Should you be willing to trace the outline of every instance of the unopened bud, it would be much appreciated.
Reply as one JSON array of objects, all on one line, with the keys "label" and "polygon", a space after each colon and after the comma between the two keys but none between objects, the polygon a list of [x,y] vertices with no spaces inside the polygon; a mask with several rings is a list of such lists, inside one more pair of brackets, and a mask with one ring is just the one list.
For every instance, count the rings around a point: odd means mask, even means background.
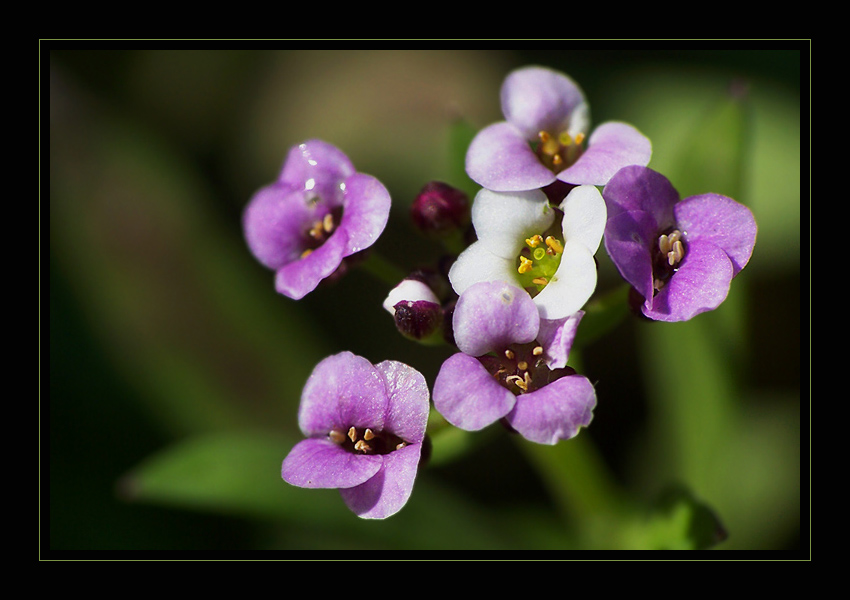
[{"label": "unopened bud", "polygon": [[401,301],[394,306],[394,318],[397,329],[406,337],[418,341],[428,343],[432,338],[436,341],[441,341],[442,335],[443,311],[441,305],[427,301],[421,300],[419,301]]},{"label": "unopened bud", "polygon": [[423,187],[411,206],[411,217],[417,229],[427,236],[440,238],[452,235],[466,228],[470,221],[470,207],[468,196],[462,191],[442,182],[433,181]]}]

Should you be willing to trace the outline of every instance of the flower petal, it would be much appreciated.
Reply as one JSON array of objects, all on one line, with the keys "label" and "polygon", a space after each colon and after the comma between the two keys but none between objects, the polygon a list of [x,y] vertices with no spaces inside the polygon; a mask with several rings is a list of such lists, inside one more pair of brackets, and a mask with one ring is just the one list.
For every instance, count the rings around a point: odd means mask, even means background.
[{"label": "flower petal", "polygon": [[583,111],[586,115],[586,105],[583,92],[573,80],[564,74],[544,67],[532,66],[515,70],[506,76],[500,91],[501,107],[506,120],[518,129],[526,140],[536,140],[539,132],[544,130],[554,134],[568,129],[574,113]]},{"label": "flower petal", "polygon": [[292,485],[305,488],[346,488],[360,485],[374,476],[380,469],[383,461],[380,456],[373,456],[350,453],[335,443],[326,438],[310,438],[297,443],[283,461],[281,473],[283,479]]},{"label": "flower petal", "polygon": [[455,292],[460,295],[473,284],[484,281],[514,281],[518,275],[516,271],[516,259],[507,259],[494,255],[480,240],[473,243],[461,253],[452,265],[448,274],[449,280]]},{"label": "flower petal", "polygon": [[375,369],[384,381],[388,398],[388,409],[384,421],[384,430],[392,433],[409,443],[419,443],[424,439],[429,411],[430,393],[424,376],[415,369],[403,363],[389,360],[376,364]]},{"label": "flower petal", "polygon": [[382,183],[374,177],[361,173],[357,173],[347,178],[343,184],[344,198],[344,209],[339,227],[346,231],[348,242],[343,256],[348,256],[373,245],[384,230],[388,221],[391,205],[390,194]]},{"label": "flower petal", "polygon": [[555,174],[542,164],[518,129],[506,122],[499,122],[484,128],[474,137],[467,151],[465,162],[467,175],[482,187],[496,191],[518,191],[542,188],[555,180]]},{"label": "flower petal", "polygon": [[349,509],[362,518],[375,519],[384,519],[398,512],[407,502],[410,497],[417,472],[421,453],[421,444],[412,444],[383,456],[383,466],[374,476],[358,486],[340,489],[341,496]]},{"label": "flower petal", "polygon": [[433,399],[435,409],[450,423],[464,430],[473,431],[479,430],[493,423],[510,412],[516,401],[516,397],[499,383],[483,366],[476,358],[462,353],[456,353],[443,363],[434,383]]},{"label": "flower petal", "polygon": [[330,189],[316,189],[316,185],[325,188],[336,188],[340,182],[355,173],[355,168],[347,156],[340,150],[331,144],[317,139],[312,139],[291,148],[283,165],[278,181],[289,183],[298,189],[316,190],[321,195],[325,195]]},{"label": "flower petal", "polygon": [[537,340],[542,346],[544,350],[544,356],[550,369],[560,369],[567,365],[568,358],[577,330],[579,323],[584,315],[584,311],[579,311],[565,318],[552,320],[546,319],[540,319],[540,325]]},{"label": "flower petal", "polygon": [[658,225],[652,215],[639,209],[627,212],[621,212],[608,220],[605,236],[605,246],[607,252],[623,278],[644,298],[653,298],[653,280],[652,259],[650,250],[657,241]]},{"label": "flower petal", "polygon": [[492,351],[502,351],[510,345],[515,343],[519,344],[531,342],[537,337],[539,324],[538,310],[528,293],[520,288],[503,281],[477,283],[468,288],[458,299],[453,314],[453,329],[455,342],[461,351],[472,356],[481,356]]},{"label": "flower petal", "polygon": [[332,430],[347,431],[350,426],[383,430],[389,400],[383,379],[369,361],[350,352],[343,352],[327,357],[318,363],[303,388],[298,418],[300,427],[305,436],[325,435]]},{"label": "flower petal", "polygon": [[534,234],[539,234],[549,228],[555,217],[555,212],[548,203],[545,193],[540,190],[506,193],[496,192],[484,189],[478,192],[473,203],[471,216],[477,237],[493,254],[516,261],[525,239]]},{"label": "flower petal", "polygon": [[315,289],[322,280],[333,274],[340,265],[344,257],[348,239],[347,232],[343,229],[337,229],[323,244],[308,255],[285,265],[278,269],[275,279],[275,287],[278,292],[296,300],[300,299]]},{"label": "flower petal", "polygon": [[608,122],[595,129],[588,141],[588,148],[573,165],[558,173],[557,178],[562,181],[575,184],[606,185],[609,181],[621,168],[632,165],[646,166],[649,162],[651,155],[651,142],[634,127],[626,123]]},{"label": "flower petal", "polygon": [[699,240],[706,240],[721,248],[727,254],[733,265],[733,276],[737,274],[748,262],[752,254],[757,234],[757,225],[750,209],[730,198],[717,194],[705,194],[686,198],[676,205],[674,211],[678,227],[684,232],[689,243]]},{"label": "flower petal", "polygon": [[425,301],[440,305],[440,302],[433,290],[425,283],[416,279],[407,278],[391,289],[382,305],[390,314],[395,315],[395,307],[399,302],[406,301],[410,302]]},{"label": "flower petal", "polygon": [[559,319],[567,317],[580,310],[589,299],[595,290],[597,282],[597,267],[593,255],[582,243],[577,242],[565,244],[558,269],[547,285],[533,299],[542,319]]},{"label": "flower petal", "polygon": [[642,310],[643,314],[652,319],[662,321],[681,321],[688,320],[701,313],[717,308],[727,297],[734,271],[732,263],[726,253],[709,241],[699,240],[693,241],[689,240],[685,257],[679,265],[678,269],[658,293],[646,301]]},{"label": "flower petal", "polygon": [[243,216],[243,228],[248,247],[260,263],[271,269],[277,269],[291,262],[298,260],[304,249],[305,236],[315,213],[315,208],[305,200],[303,192],[283,183],[275,183],[259,190],[246,207]]},{"label": "flower petal", "polygon": [[579,375],[571,375],[560,378],[533,392],[518,396],[515,407],[507,417],[509,424],[525,438],[536,443],[553,445],[564,439],[569,439],[577,435],[580,428],[588,426],[592,419],[592,411],[596,404],[596,395],[592,384],[587,378]]},{"label": "flower petal", "polygon": [[648,168],[637,166],[630,166],[622,169],[608,182],[603,191],[603,197],[606,202],[609,220],[624,211],[640,210],[651,214],[656,222],[656,234],[674,225],[673,207],[679,200],[679,194],[666,177]]},{"label": "flower petal", "polygon": [[571,190],[559,207],[564,212],[562,228],[565,240],[569,243],[580,242],[593,254],[595,254],[601,242],[607,221],[607,209],[602,196],[596,186],[582,185]]}]

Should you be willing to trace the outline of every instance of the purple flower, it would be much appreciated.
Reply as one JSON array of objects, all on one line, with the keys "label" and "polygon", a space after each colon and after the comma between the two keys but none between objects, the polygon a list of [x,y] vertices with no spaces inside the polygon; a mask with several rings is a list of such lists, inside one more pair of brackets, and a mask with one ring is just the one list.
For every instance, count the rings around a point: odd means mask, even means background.
[{"label": "purple flower", "polygon": [[718,307],[728,295],[731,280],[745,267],[751,257],[758,230],[753,215],[748,208],[730,198],[714,193],[693,196],[680,201],[678,193],[664,176],[648,168],[633,166],[619,171],[604,189],[603,195],[608,208],[608,219],[605,232],[606,249],[622,276],[644,300],[641,311],[649,319],[664,321],[682,321]]},{"label": "purple flower", "polygon": [[368,360],[347,351],[327,358],[317,365],[303,389],[299,414],[299,426],[307,438],[294,446],[282,463],[282,477],[287,483],[304,488],[339,488],[346,505],[361,518],[383,519],[397,513],[409,499],[419,464],[429,410],[429,393],[424,377],[414,369],[397,361],[385,361],[373,366]]},{"label": "purple flower", "polygon": [[565,365],[582,312],[560,320],[540,320],[538,309],[525,291],[506,282],[483,282],[471,286],[460,296],[454,311],[453,321],[455,340],[460,351],[444,362],[434,384],[434,407],[452,424],[467,431],[476,431],[501,419],[528,440],[543,444],[556,444],[559,440],[573,438],[581,427],[589,425],[596,402],[595,390],[590,381]]},{"label": "purple flower", "polygon": [[320,140],[310,140],[292,148],[289,152],[277,181],[256,193],[245,210],[243,224],[246,240],[251,251],[261,264],[276,271],[275,286],[278,292],[298,300],[316,288],[320,281],[332,275],[346,258],[371,246],[384,230],[388,219],[391,201],[387,189],[374,177],[356,172],[348,157],[334,146]]},{"label": "purple flower", "polygon": [[597,127],[587,140],[587,150],[583,144],[589,129],[589,108],[582,91],[575,82],[562,73],[542,67],[527,67],[512,72],[506,78],[501,89],[501,107],[506,120],[490,125],[479,132],[470,145],[466,158],[466,169],[469,176],[483,187],[496,191],[520,191],[542,188],[558,180],[571,184],[604,185],[622,167],[634,164],[647,165],[651,155],[651,142],[631,125],[619,122],[607,122]]}]

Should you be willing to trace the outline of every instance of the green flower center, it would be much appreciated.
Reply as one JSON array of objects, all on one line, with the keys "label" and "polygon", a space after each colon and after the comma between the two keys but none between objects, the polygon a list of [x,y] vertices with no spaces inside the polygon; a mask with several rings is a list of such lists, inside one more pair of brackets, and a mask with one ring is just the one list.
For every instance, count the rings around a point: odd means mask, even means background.
[{"label": "green flower center", "polygon": [[541,235],[537,234],[525,240],[525,244],[518,257],[517,268],[519,284],[534,296],[553,280],[559,266],[563,252],[563,245],[562,241],[550,235],[545,238]]}]

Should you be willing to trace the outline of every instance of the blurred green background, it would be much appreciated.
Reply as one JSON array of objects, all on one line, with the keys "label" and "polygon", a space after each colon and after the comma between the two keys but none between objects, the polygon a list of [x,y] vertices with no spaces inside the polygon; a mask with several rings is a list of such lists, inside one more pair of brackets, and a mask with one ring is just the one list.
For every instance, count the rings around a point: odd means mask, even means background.
[{"label": "blurred green background", "polygon": [[[789,43],[766,49],[681,49],[672,44],[575,45],[534,50],[367,50],[151,49],[59,42],[42,46],[44,85],[49,98],[49,212],[49,249],[41,266],[48,290],[48,386],[42,388],[42,550],[519,549],[679,547],[682,514],[652,504],[671,484],[686,490],[687,506],[709,507],[729,536],[716,549],[794,550],[806,545],[807,481],[801,481],[801,409],[801,319],[801,65],[808,67],[807,45]],[[468,188],[452,133],[459,118],[477,129],[501,118],[498,90],[507,71],[533,62],[562,70],[583,86],[595,125],[607,120],[630,121],[654,142],[651,167],[667,175],[683,196],[706,192],[726,193],[752,208],[760,229],[754,255],[721,308],[687,323],[666,325],[627,319],[582,349],[580,370],[596,383],[599,403],[591,427],[558,449],[531,448],[495,427],[475,436],[448,436],[434,445],[434,460],[420,472],[411,500],[402,512],[384,522],[363,522],[348,512],[335,490],[297,490],[279,480],[280,462],[299,437],[296,416],[301,386],[323,356],[347,349],[375,361],[407,361],[432,382],[448,349],[418,346],[399,337],[381,304],[389,285],[357,271],[296,303],[273,292],[273,275],[252,259],[241,236],[241,212],[255,190],[273,180],[290,145],[320,137],[344,150],[359,170],[382,179],[394,198],[391,222],[374,249],[406,269],[435,261],[440,250],[415,234],[407,219],[408,206],[424,183],[436,179]],[[600,248],[600,294],[618,285],[616,272]],[[612,487],[625,499],[627,517],[603,498]]]}]

